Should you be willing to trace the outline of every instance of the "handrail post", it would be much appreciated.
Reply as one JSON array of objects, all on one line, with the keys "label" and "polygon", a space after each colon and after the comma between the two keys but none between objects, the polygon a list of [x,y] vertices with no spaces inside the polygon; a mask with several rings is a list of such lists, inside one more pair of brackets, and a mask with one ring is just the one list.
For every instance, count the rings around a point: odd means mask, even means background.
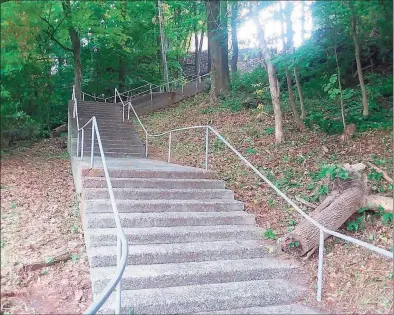
[{"label": "handrail post", "polygon": [[[116,293],[115,310],[115,314],[121,314],[121,284],[122,280],[121,277],[116,287]],[[117,267],[118,271],[121,267],[120,265],[121,257],[121,245],[120,234],[119,236],[117,232]]]},{"label": "handrail post", "polygon": [[181,87],[182,95],[184,95],[184,87],[183,82],[182,80]]},{"label": "handrail post", "polygon": [[125,114],[125,110],[123,105],[122,107],[122,114],[123,112],[122,117],[124,123],[125,120],[124,116]]},{"label": "handrail post", "polygon": [[93,168],[94,162],[94,142],[95,138],[94,127],[95,117],[94,117],[92,122],[92,126],[91,141],[92,141],[91,144],[91,158],[90,165],[91,163],[91,168]]},{"label": "handrail post", "polygon": [[81,140],[81,160],[83,160],[84,146],[84,129],[81,130],[82,135]]},{"label": "handrail post", "polygon": [[196,78],[196,91],[198,91],[198,80]]},{"label": "handrail post", "polygon": [[79,146],[80,136],[80,132],[78,129],[77,134],[77,148],[76,152],[77,154],[77,158],[79,155]]},{"label": "handrail post", "polygon": [[318,270],[318,274],[317,293],[317,301],[320,302],[321,302],[322,298],[322,294],[323,276],[323,269],[324,249],[324,232],[321,228],[320,230],[319,247]]},{"label": "handrail post", "polygon": [[146,134],[145,141],[145,157],[148,157],[148,134]]},{"label": "handrail post", "polygon": [[171,147],[172,137],[172,133],[170,130],[169,135],[169,142],[168,147],[169,145],[168,150],[168,163],[170,163],[171,155]]},{"label": "handrail post", "polygon": [[85,93],[82,92],[82,99],[84,102],[85,97]]},{"label": "handrail post", "polygon": [[210,128],[206,127],[205,144],[205,169],[208,170],[208,160],[209,144],[209,129]]},{"label": "handrail post", "polygon": [[131,104],[132,103],[128,102],[128,120],[130,120],[130,108]]},{"label": "handrail post", "polygon": [[116,93],[117,89],[115,87],[114,94],[114,104],[116,104],[116,100],[117,98]]}]

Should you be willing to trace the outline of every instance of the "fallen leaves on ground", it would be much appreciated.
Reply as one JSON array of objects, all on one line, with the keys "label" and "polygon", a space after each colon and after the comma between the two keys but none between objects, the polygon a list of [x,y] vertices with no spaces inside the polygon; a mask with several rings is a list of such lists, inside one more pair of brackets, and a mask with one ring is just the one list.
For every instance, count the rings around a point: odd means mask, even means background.
[{"label": "fallen leaves on ground", "polygon": [[[82,313],[91,302],[91,292],[88,265],[78,204],[76,200],[70,162],[65,147],[66,138],[54,138],[45,140],[26,147],[20,146],[3,155],[1,161],[1,312],[15,314],[23,313],[28,314],[73,314]],[[58,251],[67,251],[70,255],[69,259],[31,272],[24,267],[34,262],[50,262]]]},{"label": "fallen leaves on ground", "polygon": [[[363,162],[377,160],[381,162],[380,166],[390,174],[392,170],[392,137],[390,131],[374,130],[358,134],[347,143],[342,143],[337,135],[328,135],[316,130],[297,131],[290,112],[284,111],[285,143],[275,145],[274,118],[266,115],[258,119],[252,109],[234,113],[210,104],[205,94],[200,94],[170,108],[164,109],[141,117],[150,134],[161,133],[172,129],[196,125],[210,125],[217,129],[221,134],[255,166],[294,200],[295,195],[312,198],[316,194],[320,183],[311,181],[311,172],[317,173],[323,164],[338,164]],[[393,311],[393,298],[392,261],[378,256],[367,250],[339,240],[330,238],[326,242],[324,277],[323,303],[316,303],[317,258],[316,253],[307,261],[299,259],[309,282],[310,293],[306,299],[307,305],[315,305],[336,313],[388,313]],[[212,134],[210,135],[209,168],[218,172],[218,177],[226,181],[228,188],[234,190],[235,198],[244,202],[246,211],[253,213],[256,217],[257,224],[266,229],[271,229],[280,237],[291,231],[301,218],[284,200],[279,198],[267,184],[261,180]],[[171,162],[189,166],[204,167],[205,155],[205,129],[194,129],[185,131],[172,133]],[[392,224],[385,225],[376,217],[366,215],[364,224],[365,228],[355,232],[348,232],[345,225],[339,231],[388,250],[392,247]],[[168,159],[168,135],[149,139],[149,158],[164,160]],[[393,188],[382,180],[372,181],[368,187],[376,193],[390,196]],[[299,204],[306,212],[310,210]],[[140,127],[141,138],[145,137]],[[321,200],[312,201],[317,205]]]}]

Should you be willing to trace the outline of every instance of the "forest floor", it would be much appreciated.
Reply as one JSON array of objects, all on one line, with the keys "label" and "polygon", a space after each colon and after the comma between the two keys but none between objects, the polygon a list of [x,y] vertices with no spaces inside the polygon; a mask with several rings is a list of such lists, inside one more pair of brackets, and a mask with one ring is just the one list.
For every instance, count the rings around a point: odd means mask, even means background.
[{"label": "forest floor", "polygon": [[[219,106],[210,105],[204,93],[171,107],[140,117],[150,133],[157,133],[176,128],[197,125],[212,125],[237,149],[293,199],[297,195],[318,205],[328,191],[318,189],[323,185],[312,176],[319,171],[323,164],[364,163],[371,161],[392,175],[392,136],[390,131],[376,130],[356,134],[348,143],[342,143],[337,135],[328,135],[316,130],[307,130],[301,133],[296,129],[289,112],[284,112],[285,144],[275,145],[273,117],[266,114],[260,120],[252,109],[238,112],[231,112]],[[308,260],[299,260],[309,284],[310,294],[305,300],[307,305],[320,307],[336,314],[344,313],[357,314],[387,314],[393,312],[393,284],[392,261],[364,249],[337,239],[329,238],[325,244],[323,303],[316,303],[317,256],[315,252]],[[235,155],[211,134],[209,160],[210,169],[217,171],[220,178],[226,180],[228,188],[234,190],[236,198],[244,202],[246,211],[253,213],[256,217],[257,224],[269,231],[266,235],[275,244],[300,221],[299,215],[244,166]],[[356,213],[339,231],[388,250],[393,250],[392,219],[384,218],[374,213],[365,212],[361,215]],[[204,167],[204,148],[205,130],[190,130],[172,134],[171,162],[191,166]],[[153,159],[167,160],[168,148],[168,136],[161,138],[154,138],[149,144],[149,157]],[[368,168],[366,172],[370,175],[369,188],[377,194],[392,196],[392,185],[373,175],[374,171]],[[306,212],[310,210],[299,204]]]},{"label": "forest floor", "polygon": [[[81,314],[91,302],[91,292],[88,261],[86,254],[78,205],[76,201],[70,161],[65,148],[67,138],[53,138],[25,146],[21,145],[7,152],[2,152],[1,163],[1,314]],[[63,253],[64,261],[53,264],[58,253]],[[33,262],[43,262],[42,266],[31,272]]]}]

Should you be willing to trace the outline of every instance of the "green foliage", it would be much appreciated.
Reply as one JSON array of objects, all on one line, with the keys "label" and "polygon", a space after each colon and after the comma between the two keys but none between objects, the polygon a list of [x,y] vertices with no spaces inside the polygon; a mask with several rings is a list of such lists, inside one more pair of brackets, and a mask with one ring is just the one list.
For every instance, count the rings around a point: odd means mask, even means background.
[{"label": "green foliage", "polygon": [[276,240],[277,239],[277,235],[275,231],[270,228],[271,229],[267,229],[264,233],[264,237],[265,239],[269,239]]},{"label": "green foliage", "polygon": [[358,231],[364,228],[365,227],[364,216],[359,216],[357,219],[350,221],[347,222],[347,230],[353,232]]},{"label": "green foliage", "polygon": [[383,176],[383,174],[379,172],[372,170],[374,171],[372,171],[368,174],[368,178],[369,180],[380,181]]}]

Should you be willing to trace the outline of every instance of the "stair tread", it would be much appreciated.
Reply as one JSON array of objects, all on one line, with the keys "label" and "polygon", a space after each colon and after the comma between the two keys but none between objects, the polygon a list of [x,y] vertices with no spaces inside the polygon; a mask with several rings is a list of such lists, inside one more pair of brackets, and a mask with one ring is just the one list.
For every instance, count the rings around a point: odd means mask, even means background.
[{"label": "stair tread", "polygon": [[[289,270],[295,271],[298,267],[296,263],[273,258],[250,258],[248,259],[220,260],[212,261],[189,262],[183,263],[154,264],[148,265],[128,265],[123,275],[123,279],[140,280],[146,279],[172,277],[177,276],[181,278],[192,275],[197,276],[203,276],[207,274],[232,274],[234,275],[241,272],[254,272],[259,271],[263,272],[270,269],[280,269],[284,271]],[[91,269],[92,278],[92,282],[99,281],[112,278],[117,270],[115,265],[110,267],[97,267]]]},{"label": "stair tread", "polygon": [[[172,287],[151,289],[135,290],[122,290],[122,297],[123,305],[127,305],[132,308],[134,314],[177,314],[220,310],[254,306],[263,306],[275,303],[294,302],[299,296],[302,288],[298,286],[281,279],[273,280],[262,280],[235,282],[215,284],[208,284]],[[111,311],[107,308],[113,308],[114,295],[108,300],[103,307],[103,313]],[[122,307],[122,312],[128,311],[128,307]]]},{"label": "stair tread", "polygon": [[197,313],[199,315],[210,314],[237,315],[256,314],[254,315],[269,314],[281,315],[294,314],[321,314],[321,313],[313,309],[303,305],[299,304],[289,304],[283,305],[277,305],[262,307],[258,307],[260,306],[246,308],[232,309],[216,311]]}]

